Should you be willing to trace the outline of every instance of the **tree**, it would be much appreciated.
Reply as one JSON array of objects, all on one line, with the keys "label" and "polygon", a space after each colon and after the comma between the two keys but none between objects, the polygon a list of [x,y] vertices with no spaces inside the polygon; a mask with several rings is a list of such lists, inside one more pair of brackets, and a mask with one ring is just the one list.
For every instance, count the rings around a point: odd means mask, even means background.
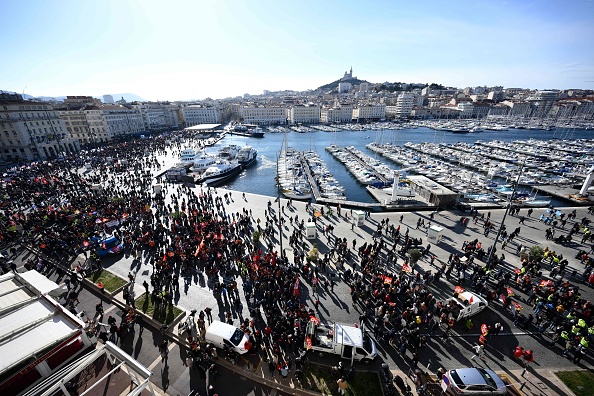
[{"label": "tree", "polygon": [[317,262],[319,255],[319,251],[316,244],[314,244],[312,248],[308,253],[307,258],[310,261]]},{"label": "tree", "polygon": [[414,248],[407,251],[410,258],[411,264],[412,265],[416,264],[418,261],[422,256],[422,254],[418,249]]},{"label": "tree", "polygon": [[259,241],[261,236],[261,232],[259,231],[254,231],[252,234],[252,240],[254,248],[255,251],[257,249],[255,248],[259,245]]},{"label": "tree", "polygon": [[528,258],[531,260],[541,261],[544,256],[544,249],[540,246],[535,245],[535,246],[530,247],[529,251],[528,252]]}]

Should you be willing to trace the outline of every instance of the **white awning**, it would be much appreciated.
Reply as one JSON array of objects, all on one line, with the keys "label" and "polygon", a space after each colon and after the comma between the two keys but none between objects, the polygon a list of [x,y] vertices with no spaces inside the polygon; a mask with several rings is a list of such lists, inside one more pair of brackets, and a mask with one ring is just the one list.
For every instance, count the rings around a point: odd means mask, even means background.
[{"label": "white awning", "polygon": [[60,286],[35,270],[31,270],[26,272],[21,273],[17,274],[37,290],[43,295],[44,295],[58,288]]}]

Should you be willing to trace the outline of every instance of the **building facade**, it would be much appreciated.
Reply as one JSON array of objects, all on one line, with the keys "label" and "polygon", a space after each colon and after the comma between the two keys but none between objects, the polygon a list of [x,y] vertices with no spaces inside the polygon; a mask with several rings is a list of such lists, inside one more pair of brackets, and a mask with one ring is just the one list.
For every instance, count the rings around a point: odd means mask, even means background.
[{"label": "building facade", "polygon": [[321,110],[320,118],[322,123],[348,123],[352,121],[353,109],[352,105],[346,105],[336,105],[330,108],[325,108]]},{"label": "building facade", "polygon": [[244,123],[255,125],[283,125],[287,123],[288,115],[288,110],[284,107],[258,106],[241,106],[241,117]]},{"label": "building facade", "polygon": [[379,121],[385,119],[386,115],[386,104],[369,104],[367,105],[358,105],[353,108],[352,116],[352,120],[356,122]]},{"label": "building facade", "polygon": [[320,121],[320,107],[316,105],[311,104],[307,105],[298,105],[290,107],[288,111],[288,118],[290,124],[318,124]]},{"label": "building facade", "polygon": [[77,140],[69,136],[64,122],[51,104],[41,102],[25,101],[19,94],[0,93],[0,155],[4,161],[22,161],[43,160],[55,158],[61,155],[74,153],[81,150]]},{"label": "building facade", "polygon": [[215,107],[210,107],[198,105],[188,105],[181,108],[184,127],[189,127],[201,124],[213,124],[221,122],[221,112],[219,108]]}]

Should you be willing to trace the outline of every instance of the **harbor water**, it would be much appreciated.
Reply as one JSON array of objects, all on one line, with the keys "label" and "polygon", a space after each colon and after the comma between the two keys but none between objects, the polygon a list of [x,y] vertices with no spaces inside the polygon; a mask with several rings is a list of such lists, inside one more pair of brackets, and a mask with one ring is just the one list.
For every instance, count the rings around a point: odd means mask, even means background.
[{"label": "harbor water", "polygon": [[[537,139],[544,140],[555,139],[566,140],[594,138],[594,132],[582,130],[542,130],[512,129],[505,131],[486,131],[462,134],[420,127],[395,130],[378,130],[325,132],[316,130],[308,133],[286,132],[288,146],[298,150],[315,150],[326,163],[330,171],[344,188],[347,200],[369,203],[376,202],[361,183],[356,180],[343,165],[326,151],[325,147],[332,145],[343,146],[354,146],[370,156],[383,162],[394,169],[400,169],[398,165],[364,147],[373,141],[381,144],[390,143],[401,146],[408,142],[417,143],[425,142],[451,144],[458,142],[473,143],[479,140],[486,142],[496,140],[506,142],[517,140]],[[285,133],[266,133],[265,138],[251,138],[234,135],[227,135],[214,146],[206,150],[213,153],[220,148],[230,144],[243,145],[250,145],[258,150],[258,160],[255,164],[221,186],[238,191],[273,196],[277,196],[278,192],[275,182],[277,157],[285,138]],[[553,198],[551,203],[556,206],[569,206],[569,202]],[[531,191],[528,186],[522,190]]]}]

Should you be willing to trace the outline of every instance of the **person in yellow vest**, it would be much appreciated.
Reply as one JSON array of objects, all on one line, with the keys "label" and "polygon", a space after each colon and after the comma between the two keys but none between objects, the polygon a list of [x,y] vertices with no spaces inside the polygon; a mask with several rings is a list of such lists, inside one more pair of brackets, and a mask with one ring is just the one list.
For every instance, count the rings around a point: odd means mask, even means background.
[{"label": "person in yellow vest", "polygon": [[578,326],[574,325],[573,325],[571,330],[572,334],[577,335],[580,333],[580,328]]},{"label": "person in yellow vest", "polygon": [[577,325],[578,326],[582,328],[586,328],[586,323],[584,319],[579,319]]},{"label": "person in yellow vest", "polygon": [[570,321],[576,318],[576,316],[572,314],[571,310],[570,313],[569,311],[566,317],[567,320]]},{"label": "person in yellow vest", "polygon": [[580,341],[580,345],[584,348],[588,348],[589,344],[589,341],[586,337],[582,337]]}]

